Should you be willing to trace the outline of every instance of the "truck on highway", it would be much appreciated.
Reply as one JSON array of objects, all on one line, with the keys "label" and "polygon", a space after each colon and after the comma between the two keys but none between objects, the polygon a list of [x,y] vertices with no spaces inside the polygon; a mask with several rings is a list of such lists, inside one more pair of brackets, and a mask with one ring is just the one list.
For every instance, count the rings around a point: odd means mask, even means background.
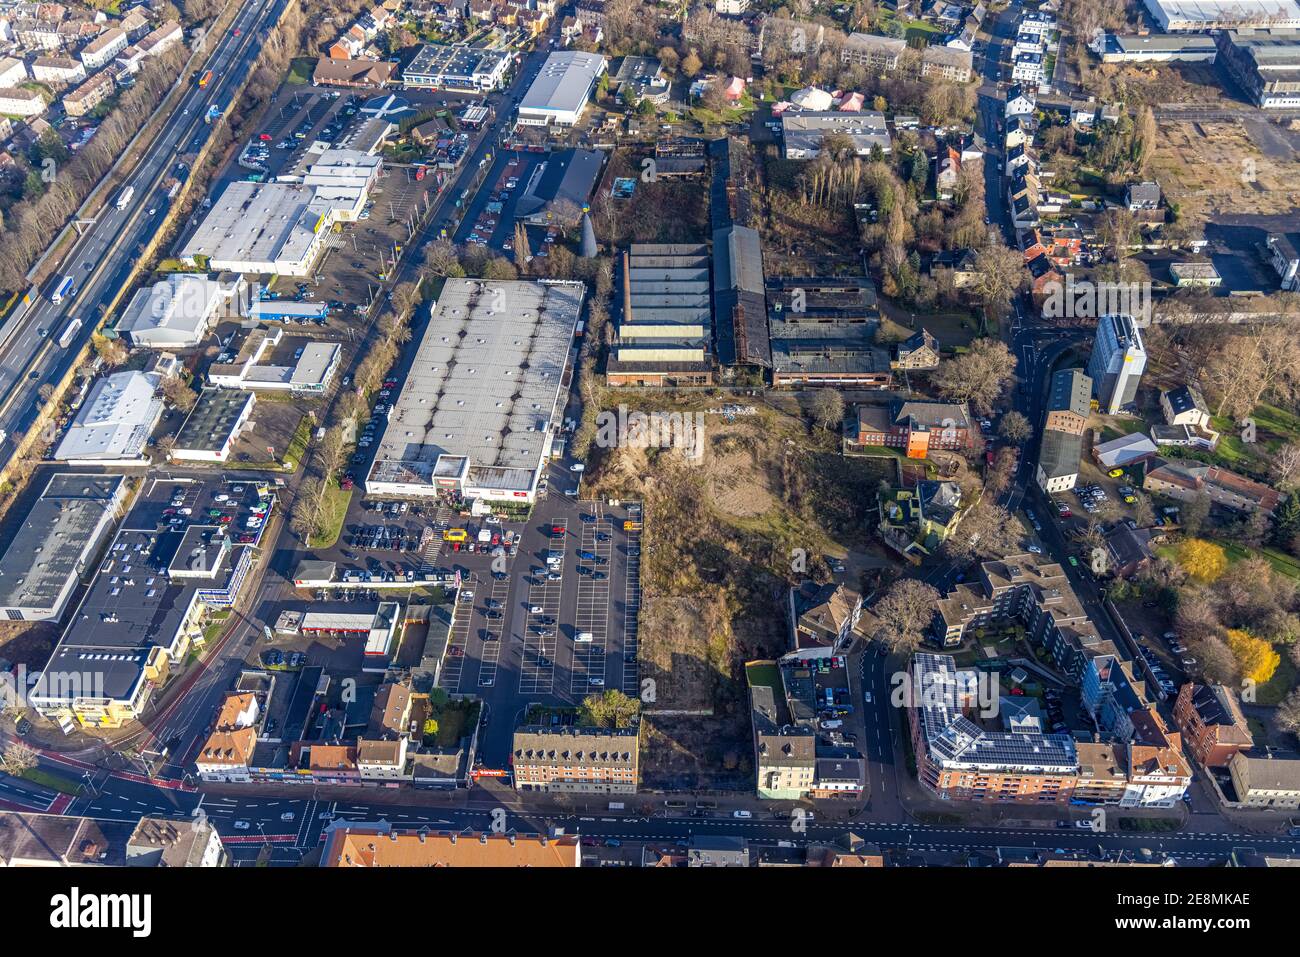
[{"label": "truck on highway", "polygon": [[60,337],[58,343],[61,348],[67,348],[75,337],[82,325],[82,321],[78,318],[74,318],[68,325]]},{"label": "truck on highway", "polygon": [[126,208],[133,198],[135,190],[133,186],[127,186],[120,192],[116,201],[115,205],[118,210],[122,210]]},{"label": "truck on highway", "polygon": [[204,118],[204,122],[207,124],[211,124],[222,115],[222,110],[220,106],[213,104],[209,108]]},{"label": "truck on highway", "polygon": [[70,275],[66,275],[60,281],[50,297],[50,301],[54,304],[59,304],[67,295],[71,294],[73,287],[73,277]]},{"label": "truck on highway", "polygon": [[211,80],[213,76],[213,72],[210,70],[206,70],[201,76],[198,81],[198,87],[202,88],[207,86],[207,85]]}]

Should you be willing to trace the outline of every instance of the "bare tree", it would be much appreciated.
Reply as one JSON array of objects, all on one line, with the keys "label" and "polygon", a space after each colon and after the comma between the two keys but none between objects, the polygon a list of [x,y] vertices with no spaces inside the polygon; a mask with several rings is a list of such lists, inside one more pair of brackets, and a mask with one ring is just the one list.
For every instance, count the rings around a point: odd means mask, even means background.
[{"label": "bare tree", "polygon": [[892,653],[911,653],[919,646],[935,614],[935,605],[940,596],[935,588],[917,579],[908,578],[895,581],[872,609],[880,624],[875,635]]},{"label": "bare tree", "polygon": [[845,404],[842,396],[836,390],[823,388],[816,391],[810,406],[810,412],[814,422],[823,430],[827,430],[842,423],[845,411]]},{"label": "bare tree", "polygon": [[37,754],[31,747],[20,741],[14,741],[7,745],[3,753],[0,757],[0,769],[11,776],[18,777],[37,767]]},{"label": "bare tree", "polygon": [[969,402],[979,414],[987,415],[992,412],[995,404],[1001,396],[1015,369],[1016,358],[1001,340],[986,338],[976,340],[965,354],[943,361],[932,377],[932,384],[944,398],[957,402]]},{"label": "bare tree", "polygon": [[1033,428],[1028,418],[1018,411],[1012,410],[1004,414],[999,424],[999,434],[1010,443],[1016,445],[1024,444],[1033,434]]}]

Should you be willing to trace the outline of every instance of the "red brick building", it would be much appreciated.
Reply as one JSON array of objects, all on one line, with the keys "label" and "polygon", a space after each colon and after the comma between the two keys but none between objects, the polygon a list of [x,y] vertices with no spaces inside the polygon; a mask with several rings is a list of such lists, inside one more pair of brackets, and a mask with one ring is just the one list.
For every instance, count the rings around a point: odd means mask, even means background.
[{"label": "red brick building", "polygon": [[1188,751],[1199,764],[1208,767],[1226,767],[1235,753],[1253,748],[1253,738],[1235,695],[1223,685],[1202,685],[1189,682],[1182,685],[1175,702],[1173,714],[1175,723],[1183,735]]},{"label": "red brick building", "polygon": [[853,441],[860,446],[880,446],[903,449],[908,458],[926,458],[931,449],[959,450],[969,448],[972,443],[972,428],[967,408],[964,404],[918,401],[893,401],[888,407],[865,405],[857,407],[857,429]]}]

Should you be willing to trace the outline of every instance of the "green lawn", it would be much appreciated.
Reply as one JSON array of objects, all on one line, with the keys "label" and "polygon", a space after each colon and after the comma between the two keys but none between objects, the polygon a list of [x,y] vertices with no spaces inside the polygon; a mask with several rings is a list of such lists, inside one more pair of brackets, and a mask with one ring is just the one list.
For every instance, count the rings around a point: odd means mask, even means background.
[{"label": "green lawn", "polygon": [[339,538],[352,494],[352,490],[344,490],[340,488],[336,479],[332,477],[327,483],[320,527],[317,534],[309,537],[308,546],[315,548],[327,548],[333,546]]},{"label": "green lawn", "polygon": [[66,778],[38,768],[34,768],[23,772],[20,776],[27,781],[70,795],[78,793],[80,789],[80,785]]},{"label": "green lawn", "polygon": [[1249,417],[1255,422],[1255,439],[1254,443],[1243,441],[1244,425],[1225,416],[1214,416],[1211,423],[1212,427],[1222,435],[1215,452],[1198,456],[1257,477],[1264,477],[1267,472],[1266,457],[1286,442],[1300,440],[1300,416],[1269,404],[1259,404]]},{"label": "green lawn", "polygon": [[1274,647],[1280,653],[1281,660],[1272,678],[1267,682],[1257,687],[1256,692],[1256,704],[1275,708],[1295,686],[1296,678],[1296,668],[1285,648]]},{"label": "green lawn", "polygon": [[[1232,543],[1209,539],[1222,547],[1230,565],[1254,557],[1261,557],[1267,560],[1278,573],[1296,579],[1300,579],[1300,563],[1295,558],[1268,546],[1257,551]],[[1178,548],[1172,544],[1156,547],[1156,554],[1176,564],[1178,560]]]},{"label": "green lawn", "polygon": [[302,85],[310,82],[316,65],[316,58],[310,57],[297,57],[292,60],[288,74],[285,81],[290,84]]}]

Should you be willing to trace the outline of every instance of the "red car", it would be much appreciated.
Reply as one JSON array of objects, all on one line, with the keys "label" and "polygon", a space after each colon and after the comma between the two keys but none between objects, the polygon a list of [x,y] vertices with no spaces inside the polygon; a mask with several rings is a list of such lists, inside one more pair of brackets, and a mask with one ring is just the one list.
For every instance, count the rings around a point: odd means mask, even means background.
[{"label": "red car", "polygon": [[237,37],[241,36],[242,32],[241,28],[235,28],[233,31],[233,36]]},{"label": "red car", "polygon": [[272,138],[269,134],[264,132],[259,135],[259,139],[263,142],[269,142]]},{"label": "red car", "polygon": [[564,534],[566,530],[564,526],[555,525],[550,529],[553,535],[559,536]]},{"label": "red car", "polygon": [[232,517],[228,515],[224,515],[219,518],[219,524],[230,524],[232,520]]},{"label": "red car", "polygon": [[339,485],[342,490],[351,490],[354,484],[352,479],[348,478],[344,478]]},{"label": "red car", "polygon": [[237,542],[243,544],[248,544],[254,542],[255,539],[253,535],[248,533],[241,533],[237,538]]}]

